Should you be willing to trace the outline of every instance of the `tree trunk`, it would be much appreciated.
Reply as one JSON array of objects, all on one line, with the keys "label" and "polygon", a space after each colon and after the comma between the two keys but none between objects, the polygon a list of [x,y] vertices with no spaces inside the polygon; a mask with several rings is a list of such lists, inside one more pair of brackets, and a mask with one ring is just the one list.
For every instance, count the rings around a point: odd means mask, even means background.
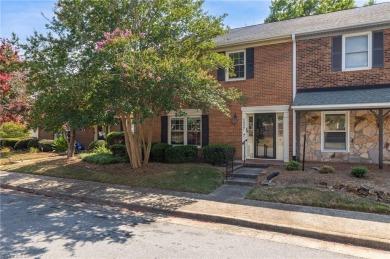
[{"label": "tree trunk", "polygon": [[[143,146],[144,150],[143,151],[144,155],[144,159],[143,163],[144,165],[148,164],[150,156],[152,142],[153,124],[153,119],[151,119],[149,120],[144,122],[144,126],[146,126],[146,132],[145,131],[145,127],[143,127],[144,133],[146,133],[146,140],[144,137],[143,139]],[[143,135],[144,136],[145,136],[145,134]]]},{"label": "tree trunk", "polygon": [[70,128],[70,135],[68,143],[68,147],[67,156],[69,158],[74,157],[75,149],[75,142],[76,130],[74,128]]},{"label": "tree trunk", "polygon": [[132,116],[128,114],[122,112],[121,117],[121,118],[124,130],[125,142],[126,147],[131,166],[134,169],[139,168],[141,165],[141,161],[139,158],[139,149],[137,140],[136,135],[132,133],[131,129],[132,121]]},{"label": "tree trunk", "polygon": [[140,124],[135,125],[135,132],[133,133],[131,129],[132,127],[132,121],[133,117],[129,114],[123,113],[121,115],[121,121],[123,126],[124,132],[126,149],[127,151],[131,166],[134,169],[138,168],[148,163],[150,155],[152,140],[153,124],[153,120],[148,120]]}]

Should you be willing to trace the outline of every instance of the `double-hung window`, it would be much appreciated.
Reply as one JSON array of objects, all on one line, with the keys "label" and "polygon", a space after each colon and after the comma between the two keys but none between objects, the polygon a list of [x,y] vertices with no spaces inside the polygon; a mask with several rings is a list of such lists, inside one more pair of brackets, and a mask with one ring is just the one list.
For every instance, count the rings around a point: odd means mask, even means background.
[{"label": "double-hung window", "polygon": [[170,127],[169,143],[173,145],[192,145],[201,146],[202,135],[201,122],[201,116],[185,116],[183,117],[170,117],[169,119]]},{"label": "double-hung window", "polygon": [[371,69],[372,65],[372,37],[371,32],[367,33],[346,35],[343,35],[343,53],[342,60],[343,70],[347,71],[350,70],[354,70]]},{"label": "double-hung window", "polygon": [[349,119],[348,112],[322,112],[322,151],[331,151],[335,152],[340,151],[340,152],[344,151],[348,151],[349,147],[348,136],[348,123]]},{"label": "double-hung window", "polygon": [[232,76],[228,74],[230,73],[226,73],[226,80],[238,80],[245,79],[246,77],[246,52],[244,51],[239,51],[235,52],[228,52],[227,55],[232,59],[234,67],[234,74],[236,74]]}]

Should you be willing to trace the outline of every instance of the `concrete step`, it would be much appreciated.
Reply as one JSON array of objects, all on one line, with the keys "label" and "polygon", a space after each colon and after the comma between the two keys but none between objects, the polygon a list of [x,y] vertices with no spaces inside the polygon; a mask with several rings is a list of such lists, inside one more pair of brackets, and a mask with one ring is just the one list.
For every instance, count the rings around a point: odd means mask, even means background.
[{"label": "concrete step", "polygon": [[243,178],[233,177],[229,177],[227,178],[229,179],[225,180],[225,184],[237,185],[250,186],[254,186],[255,182],[256,184],[256,179],[250,178]]},{"label": "concrete step", "polygon": [[229,176],[233,177],[242,178],[251,178],[256,179],[260,174],[264,172],[264,168],[253,168],[243,167],[236,170],[231,174]]}]

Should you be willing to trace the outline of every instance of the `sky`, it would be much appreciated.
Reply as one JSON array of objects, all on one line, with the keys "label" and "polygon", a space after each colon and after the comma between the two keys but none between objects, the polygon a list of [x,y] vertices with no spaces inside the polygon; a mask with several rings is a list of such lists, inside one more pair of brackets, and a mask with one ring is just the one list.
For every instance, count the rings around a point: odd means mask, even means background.
[{"label": "sky", "polygon": [[[24,44],[26,37],[33,34],[34,30],[44,33],[45,29],[46,18],[42,14],[49,18],[53,17],[53,7],[56,0],[0,0],[0,37],[5,37],[10,38],[12,32],[15,32]],[[202,9],[213,15],[219,16],[225,13],[228,15],[223,22],[231,28],[236,28],[263,23],[263,21],[268,15],[270,11],[269,7],[272,0],[206,0]],[[356,3],[359,7],[369,0],[356,0]],[[385,2],[390,0],[379,0],[376,2]]]}]

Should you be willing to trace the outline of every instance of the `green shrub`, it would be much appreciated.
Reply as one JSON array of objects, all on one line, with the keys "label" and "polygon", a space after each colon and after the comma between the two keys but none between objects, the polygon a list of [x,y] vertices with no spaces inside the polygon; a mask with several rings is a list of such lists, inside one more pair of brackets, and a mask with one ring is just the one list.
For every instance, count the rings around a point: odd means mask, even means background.
[{"label": "green shrub", "polygon": [[41,139],[40,141],[39,139],[38,145],[38,149],[43,152],[49,152],[53,151],[53,148],[54,140],[48,139]]},{"label": "green shrub", "polygon": [[355,167],[351,169],[351,175],[358,178],[361,178],[369,172],[367,168],[362,166],[357,166],[359,167]]},{"label": "green shrub", "polygon": [[54,151],[59,153],[61,152],[65,152],[67,150],[68,146],[68,145],[65,138],[61,135],[56,139],[54,140],[53,147]]},{"label": "green shrub", "polygon": [[197,161],[198,157],[197,153],[198,151],[197,147],[195,146],[188,145],[186,146],[174,146],[166,149],[165,151],[166,161],[169,163],[179,163],[192,162]]},{"label": "green shrub", "polygon": [[335,169],[331,166],[325,165],[323,166],[321,166],[319,170],[319,173],[324,174],[330,174],[335,173]]},{"label": "green shrub", "polygon": [[0,126],[0,138],[25,138],[29,136],[28,131],[28,130],[25,125],[17,123],[11,122],[6,122],[1,125]]},{"label": "green shrub", "polygon": [[292,171],[296,171],[301,169],[301,164],[297,161],[291,160],[287,162],[285,166],[286,170]]},{"label": "green shrub", "polygon": [[111,132],[107,135],[107,144],[109,147],[115,144],[125,144],[125,139],[124,132],[120,132],[115,131]]},{"label": "green shrub", "polygon": [[39,149],[35,147],[31,147],[28,149],[29,153],[38,153],[39,151]]},{"label": "green shrub", "polygon": [[221,165],[226,164],[227,154],[229,152],[233,154],[234,156],[235,150],[234,146],[226,144],[212,144],[214,145],[210,145],[203,147],[203,154],[204,160],[208,163],[215,165]]},{"label": "green shrub", "polygon": [[100,146],[107,147],[107,142],[104,140],[96,140],[94,141],[93,141],[89,144],[88,149],[90,150],[94,150],[95,148]]},{"label": "green shrub", "polygon": [[27,148],[30,149],[31,147],[38,148],[39,146],[39,140],[38,138],[34,138],[28,142]]},{"label": "green shrub", "polygon": [[28,143],[34,138],[25,138],[27,139],[23,139],[17,142],[14,146],[14,150],[27,150]]},{"label": "green shrub", "polygon": [[86,154],[80,154],[80,156],[83,161],[95,164],[108,164],[121,163],[125,163],[129,162],[128,157],[116,157],[110,154],[106,154],[88,153]]},{"label": "green shrub", "polygon": [[92,151],[93,153],[98,154],[108,154],[112,155],[112,152],[105,146],[96,146]]},{"label": "green shrub", "polygon": [[170,148],[171,146],[171,145],[164,143],[160,143],[152,145],[151,150],[150,156],[153,161],[160,162],[165,162],[165,153],[166,149]]},{"label": "green shrub", "polygon": [[0,147],[5,148],[3,147],[8,147],[12,149],[14,148],[15,144],[21,140],[20,138],[2,138],[4,139],[0,139]]},{"label": "green shrub", "polygon": [[121,144],[114,144],[110,146],[110,149],[114,157],[115,156],[123,157],[127,156],[127,150],[125,145]]}]

